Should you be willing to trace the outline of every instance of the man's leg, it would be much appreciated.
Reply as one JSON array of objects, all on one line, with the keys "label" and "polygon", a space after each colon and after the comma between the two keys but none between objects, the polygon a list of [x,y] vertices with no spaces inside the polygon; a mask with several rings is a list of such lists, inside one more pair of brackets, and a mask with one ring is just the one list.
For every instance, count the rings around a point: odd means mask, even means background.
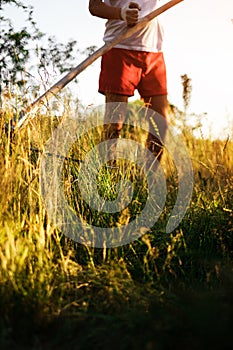
[{"label": "man's leg", "polygon": [[145,105],[149,108],[155,111],[165,119],[160,120],[162,122],[157,125],[161,140],[155,136],[153,130],[155,130],[155,125],[153,125],[153,121],[149,122],[151,132],[148,135],[146,143],[147,148],[152,152],[155,157],[159,160],[161,159],[163,151],[163,143],[165,139],[167,129],[168,117],[168,106],[167,95],[157,95],[159,96],[155,96],[147,97],[143,98]]},{"label": "man's leg", "polygon": [[124,121],[125,119],[126,107],[125,103],[129,102],[128,101],[128,97],[123,95],[115,94],[111,93],[107,93],[106,96],[106,108],[104,122],[105,122],[104,131],[107,139],[111,138],[109,139],[115,138],[119,138],[120,132],[123,126]]},{"label": "man's leg", "polygon": [[[106,141],[110,139],[118,139],[124,123],[126,110],[126,104],[128,101],[128,97],[123,95],[116,94],[110,93],[106,93],[106,108],[105,113],[103,130],[102,137],[102,141]],[[117,142],[113,142],[111,148],[106,150],[112,154],[116,153]]]}]

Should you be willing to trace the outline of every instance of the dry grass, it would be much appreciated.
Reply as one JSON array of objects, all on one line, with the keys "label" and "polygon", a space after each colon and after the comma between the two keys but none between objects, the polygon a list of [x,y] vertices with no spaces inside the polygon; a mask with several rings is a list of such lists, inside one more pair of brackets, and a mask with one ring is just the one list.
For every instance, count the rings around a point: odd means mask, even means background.
[{"label": "dry grass", "polygon": [[[12,140],[4,128],[5,120],[10,118],[10,111],[5,111],[1,118],[0,201],[1,214],[0,255],[0,349],[106,349],[110,347],[116,349],[196,349],[217,348],[218,343],[223,350],[230,345],[233,308],[232,303],[233,280],[232,275],[233,241],[232,237],[233,207],[233,140],[215,141],[196,139],[189,135],[185,141],[192,159],[195,179],[192,201],[184,219],[172,234],[164,233],[164,224],[174,204],[177,191],[177,182],[172,163],[165,156],[163,162],[167,178],[168,195],[165,208],[160,219],[152,229],[140,239],[123,247],[100,249],[86,247],[74,242],[54,228],[43,206],[39,184],[40,152],[33,151],[32,147],[41,149],[58,122],[58,118],[38,117]],[[80,202],[76,194],[77,189],[69,180],[79,169],[79,165],[66,159],[64,175],[66,183],[65,192],[70,203],[76,210]],[[122,217],[106,215],[100,219],[98,213],[93,217],[81,200],[82,213],[89,219],[110,225],[125,223],[129,213],[122,213]],[[141,179],[136,168],[134,177],[127,164],[123,164],[122,171],[128,168],[128,178],[139,183],[135,199],[140,205],[145,199],[145,185],[140,189]],[[114,191],[112,181],[118,181],[114,174],[105,172],[100,183],[100,191],[111,195]],[[71,151],[70,156],[83,156],[87,150],[82,139],[82,149]],[[130,209],[130,216],[134,215],[140,208],[136,206]],[[89,134],[86,145],[97,142]]]}]

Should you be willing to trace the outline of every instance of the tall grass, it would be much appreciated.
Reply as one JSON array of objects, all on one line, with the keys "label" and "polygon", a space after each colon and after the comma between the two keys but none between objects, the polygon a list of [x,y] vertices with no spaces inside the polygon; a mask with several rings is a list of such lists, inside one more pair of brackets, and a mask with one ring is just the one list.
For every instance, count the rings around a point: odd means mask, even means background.
[{"label": "tall grass", "polygon": [[[6,111],[1,116],[0,203],[1,213],[0,246],[0,349],[118,349],[186,349],[227,348],[231,342],[233,277],[232,273],[233,243],[232,233],[233,206],[233,147],[232,140],[214,141],[194,138],[191,134],[187,134],[185,139],[193,164],[195,182],[192,200],[183,220],[171,235],[164,231],[165,223],[175,202],[178,184],[173,164],[167,153],[161,162],[167,177],[167,194],[166,205],[160,218],[151,230],[134,242],[123,247],[98,249],[82,245],[71,240],[54,227],[44,208],[40,191],[39,179],[40,165],[44,144],[59,121],[56,117],[38,116],[24,129],[11,138],[10,131],[5,129],[5,121],[11,118],[11,111]],[[119,162],[117,170],[106,168],[101,170],[99,180],[99,191],[111,201],[117,195],[115,185],[122,176],[134,182],[134,205],[115,215],[106,214],[101,217],[97,212],[91,212],[78,195],[78,188],[74,180],[79,170],[79,163],[73,160],[81,158],[100,138],[100,130],[85,136],[70,152],[64,162],[64,173],[65,193],[70,205],[87,220],[96,224],[113,226],[125,224],[139,213],[148,191],[139,168],[124,161]]]}]

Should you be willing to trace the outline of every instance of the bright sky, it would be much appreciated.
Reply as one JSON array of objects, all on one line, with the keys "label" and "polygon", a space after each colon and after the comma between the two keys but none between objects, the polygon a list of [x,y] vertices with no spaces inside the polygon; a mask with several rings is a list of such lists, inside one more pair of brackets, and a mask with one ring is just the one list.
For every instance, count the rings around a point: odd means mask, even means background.
[{"label": "bright sky", "polygon": [[[199,114],[206,113],[204,133],[210,128],[212,135],[222,137],[233,136],[233,24],[231,20],[233,16],[233,0],[185,0],[160,16],[165,31],[164,46],[164,53],[166,61],[169,97],[169,101],[181,109],[183,108],[182,95],[181,75],[186,74],[192,79],[192,95],[189,112]],[[95,44],[98,48],[103,45],[102,36],[103,36],[105,20],[91,16],[88,10],[88,0],[28,0],[24,2],[30,4],[34,7],[34,17],[41,31],[54,36],[60,41],[65,42],[69,39],[76,39],[81,50]],[[78,76],[79,83],[77,90],[78,96],[84,105],[92,104],[97,105],[104,103],[104,97],[98,93],[98,80],[100,65],[99,59]],[[78,57],[77,65],[81,62]],[[166,1],[160,1],[162,5]],[[60,79],[59,75],[55,81]],[[135,98],[139,97],[136,93]],[[226,129],[230,124],[230,128]]]}]

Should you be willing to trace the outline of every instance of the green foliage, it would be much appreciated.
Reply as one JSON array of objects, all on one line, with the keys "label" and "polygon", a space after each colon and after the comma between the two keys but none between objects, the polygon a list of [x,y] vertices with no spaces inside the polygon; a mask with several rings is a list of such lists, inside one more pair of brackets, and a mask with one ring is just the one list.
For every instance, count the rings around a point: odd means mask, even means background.
[{"label": "green foliage", "polygon": [[11,20],[2,14],[1,17],[1,31],[0,46],[1,58],[0,62],[1,80],[1,88],[11,83],[14,84],[16,83],[20,85],[24,83],[24,79],[23,79],[25,67],[26,64],[29,59],[30,55],[28,44],[32,41],[40,38],[42,34],[38,30],[35,26],[35,24],[32,19],[32,8],[24,5],[20,2],[16,1],[2,1],[1,4],[1,9],[3,9],[3,5],[16,5],[26,16],[29,23],[30,28],[25,27],[19,30],[15,30]]},{"label": "green foliage", "polygon": [[5,17],[4,12],[1,16],[0,60],[1,82],[0,90],[1,96],[1,100],[8,91],[17,92],[17,96],[21,90],[22,97],[28,94],[29,86],[31,91],[35,94],[38,90],[38,80],[41,79],[43,84],[49,83],[49,78],[51,74],[63,73],[71,69],[76,56],[79,50],[76,47],[77,42],[74,40],[69,40],[66,44],[58,43],[55,37],[47,36],[39,30],[33,18],[33,7],[22,2],[9,0],[0,2],[2,11],[6,5],[15,6],[19,9],[19,14],[26,17],[25,20],[26,25],[20,29],[15,29],[14,19]]}]

